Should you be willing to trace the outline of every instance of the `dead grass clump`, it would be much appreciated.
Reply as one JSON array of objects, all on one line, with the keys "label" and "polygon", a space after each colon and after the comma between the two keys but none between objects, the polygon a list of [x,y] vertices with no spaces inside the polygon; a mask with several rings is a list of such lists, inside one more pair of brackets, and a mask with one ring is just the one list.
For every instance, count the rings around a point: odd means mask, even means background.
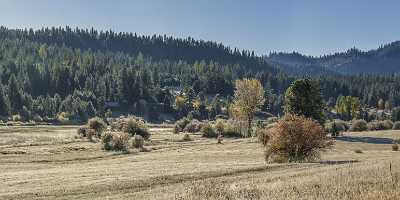
[{"label": "dead grass clump", "polygon": [[368,130],[367,123],[365,120],[357,120],[353,121],[353,122],[349,130],[352,131],[357,132],[366,131]]},{"label": "dead grass clump", "polygon": [[260,136],[261,140],[265,147],[265,154],[267,162],[294,162],[314,160],[319,157],[319,151],[330,146],[331,144],[327,137],[323,128],[316,122],[311,119],[300,116],[292,115],[287,115],[276,124],[273,128],[263,131],[264,136]]}]

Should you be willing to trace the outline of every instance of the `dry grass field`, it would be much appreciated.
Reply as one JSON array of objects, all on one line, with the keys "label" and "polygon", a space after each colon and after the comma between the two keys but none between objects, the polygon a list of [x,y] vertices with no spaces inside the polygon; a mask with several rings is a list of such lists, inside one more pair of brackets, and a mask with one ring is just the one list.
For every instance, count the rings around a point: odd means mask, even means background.
[{"label": "dry grass field", "polygon": [[[334,148],[322,153],[321,161],[312,163],[276,164],[268,164],[264,162],[263,148],[254,138],[244,139],[225,139],[222,144],[217,144],[216,140],[202,138],[198,135],[191,135],[192,141],[186,142],[181,141],[182,135],[173,135],[172,128],[160,127],[151,128],[152,135],[151,142],[146,143],[146,148],[152,150],[148,152],[138,152],[132,148],[129,153],[106,152],[100,149],[100,144],[83,140],[76,137],[76,126],[41,126],[37,127],[0,127],[0,199],[176,199],[184,200],[217,199],[348,199],[400,199],[400,152],[391,151],[392,139],[400,138],[400,131],[389,131],[354,133],[347,133],[336,141]],[[363,153],[355,153],[358,149]]]}]

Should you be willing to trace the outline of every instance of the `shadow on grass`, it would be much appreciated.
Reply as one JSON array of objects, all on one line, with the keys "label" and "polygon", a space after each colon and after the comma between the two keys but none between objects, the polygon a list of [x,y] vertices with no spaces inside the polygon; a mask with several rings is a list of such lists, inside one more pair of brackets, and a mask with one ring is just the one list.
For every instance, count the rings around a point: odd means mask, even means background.
[{"label": "shadow on grass", "polygon": [[360,137],[346,136],[342,136],[340,137],[336,137],[335,139],[340,141],[351,142],[359,142],[375,144],[393,144],[394,140],[389,138],[384,138],[366,137]]},{"label": "shadow on grass", "polygon": [[326,161],[322,161],[316,162],[320,164],[333,165],[348,164],[360,162],[357,160],[335,160],[337,161],[332,160],[328,160]]}]

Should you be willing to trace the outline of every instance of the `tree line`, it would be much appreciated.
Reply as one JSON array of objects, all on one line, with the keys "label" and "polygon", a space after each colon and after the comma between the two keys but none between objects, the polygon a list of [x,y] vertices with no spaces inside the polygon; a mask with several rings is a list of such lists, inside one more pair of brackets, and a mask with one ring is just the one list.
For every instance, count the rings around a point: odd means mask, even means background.
[{"label": "tree line", "polygon": [[[177,118],[191,114],[201,118],[212,118],[223,112],[222,108],[232,103],[235,80],[245,78],[257,78],[263,86],[266,99],[261,110],[275,114],[283,113],[284,92],[298,76],[288,75],[273,67],[249,51],[240,52],[216,43],[186,39],[176,39],[168,37],[156,37],[140,36],[130,33],[98,32],[94,30],[72,30],[68,27],[36,30],[12,30],[1,26],[0,31],[0,116],[7,117],[18,114],[27,119],[37,116],[44,118],[54,118],[62,113],[70,119],[83,121],[92,116],[106,116],[109,112],[109,103],[117,103],[125,111],[141,115],[145,114],[156,120],[161,113],[169,113]],[[334,106],[340,96],[358,96],[363,106],[376,106],[381,98],[395,106],[400,104],[400,76],[394,75],[389,76],[367,75],[353,76],[331,75],[310,77],[320,83],[324,103]]]}]

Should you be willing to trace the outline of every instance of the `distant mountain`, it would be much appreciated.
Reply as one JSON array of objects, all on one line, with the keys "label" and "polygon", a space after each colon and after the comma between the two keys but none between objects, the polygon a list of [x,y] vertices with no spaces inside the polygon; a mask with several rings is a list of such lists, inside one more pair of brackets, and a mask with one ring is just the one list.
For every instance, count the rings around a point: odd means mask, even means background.
[{"label": "distant mountain", "polygon": [[400,72],[400,41],[397,41],[383,46],[377,49],[368,51],[364,51],[354,48],[342,53],[335,53],[335,54],[318,57],[305,56],[296,52],[290,53],[272,53],[268,56],[264,57],[267,61],[276,66],[291,74],[312,74],[333,74],[337,73],[346,75],[363,74],[391,74]]}]

